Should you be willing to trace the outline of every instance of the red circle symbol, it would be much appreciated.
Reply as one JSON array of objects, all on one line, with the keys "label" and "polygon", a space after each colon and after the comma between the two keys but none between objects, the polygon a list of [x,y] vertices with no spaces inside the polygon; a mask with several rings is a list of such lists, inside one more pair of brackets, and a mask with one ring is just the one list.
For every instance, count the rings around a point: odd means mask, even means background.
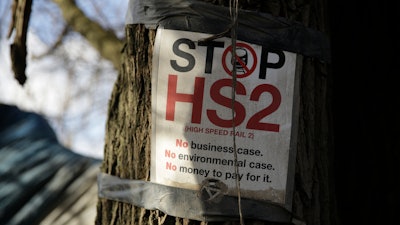
[{"label": "red circle symbol", "polygon": [[[236,54],[235,61],[234,65],[231,65],[236,67],[236,71],[237,78],[243,78],[248,76],[253,73],[256,67],[257,63],[257,57],[255,52],[253,48],[249,45],[245,43],[237,43],[236,46]],[[231,75],[232,77],[232,71],[227,65],[227,58],[228,53],[232,53],[232,46],[230,46],[224,50],[222,57],[222,63],[223,67],[227,74]],[[251,56],[253,60],[253,63],[250,67],[248,64],[249,58]],[[248,55],[249,51],[250,52],[250,56]],[[228,60],[230,63],[231,61],[232,60]]]}]

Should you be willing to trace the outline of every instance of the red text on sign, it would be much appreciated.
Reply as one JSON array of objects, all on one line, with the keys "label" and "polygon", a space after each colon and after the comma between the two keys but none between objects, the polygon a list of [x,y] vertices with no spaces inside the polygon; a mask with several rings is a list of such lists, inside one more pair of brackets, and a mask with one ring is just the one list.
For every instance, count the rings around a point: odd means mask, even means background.
[{"label": "red text on sign", "polygon": [[[204,88],[204,78],[200,77],[195,77],[194,94],[181,93],[177,93],[177,84],[178,76],[170,74],[168,78],[168,86],[166,112],[166,120],[174,121],[175,111],[177,102],[184,102],[192,104],[192,108],[191,123],[201,124],[201,120],[203,104]],[[250,94],[250,100],[253,101],[258,102],[262,93],[269,93],[272,97],[272,101],[268,106],[251,116],[247,122],[246,127],[248,129],[261,130],[266,131],[279,132],[280,125],[272,123],[260,122],[265,118],[275,112],[279,107],[281,103],[281,95],[278,89],[274,86],[270,84],[259,84]],[[207,116],[211,123],[220,127],[228,128],[241,125],[244,121],[246,117],[246,108],[240,102],[235,100],[234,105],[235,117],[231,119],[224,119],[219,117],[216,109],[207,109]],[[210,95],[212,100],[219,105],[231,108],[232,99],[222,95],[220,90],[224,87],[232,87],[232,79],[222,79],[217,81],[210,87]],[[241,83],[237,81],[236,86],[236,94],[246,96],[247,94],[245,86]]]}]

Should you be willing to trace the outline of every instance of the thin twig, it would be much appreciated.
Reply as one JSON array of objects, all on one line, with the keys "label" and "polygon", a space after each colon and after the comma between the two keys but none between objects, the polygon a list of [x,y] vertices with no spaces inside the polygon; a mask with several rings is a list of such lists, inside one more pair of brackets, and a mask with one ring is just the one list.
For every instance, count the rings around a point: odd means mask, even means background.
[{"label": "thin twig", "polygon": [[230,9],[232,24],[231,28],[232,52],[231,65],[232,63],[232,101],[231,105],[232,113],[232,120],[233,138],[233,142],[235,167],[236,179],[235,178],[238,198],[238,207],[239,211],[240,225],[244,225],[242,210],[241,203],[241,196],[239,175],[238,158],[236,144],[236,126],[234,118],[235,118],[235,105],[236,87],[237,81],[236,58],[236,45],[237,37],[238,15],[238,0],[230,0]]}]

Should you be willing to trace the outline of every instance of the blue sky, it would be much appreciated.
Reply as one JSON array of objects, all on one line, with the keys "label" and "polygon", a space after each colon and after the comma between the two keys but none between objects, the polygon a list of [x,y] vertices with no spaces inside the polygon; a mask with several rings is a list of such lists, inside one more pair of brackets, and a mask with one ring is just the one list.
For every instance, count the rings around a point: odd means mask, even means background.
[{"label": "blue sky", "polygon": [[[16,105],[25,110],[38,112],[46,117],[56,131],[60,141],[72,150],[80,153],[98,158],[103,157],[103,147],[107,107],[108,102],[117,73],[109,62],[102,59],[94,49],[78,33],[71,33],[64,40],[64,44],[47,56],[41,58],[42,54],[47,52],[55,42],[65,25],[58,8],[51,0],[34,0],[33,5],[28,36],[28,54],[27,58],[28,64],[26,71],[28,79],[23,88],[14,80],[11,70],[9,55],[9,45],[13,40],[6,37],[11,16],[10,12],[11,0],[0,0],[0,102]],[[100,23],[106,28],[112,30],[122,37],[124,33],[124,23],[128,0],[77,0],[78,6],[92,19]]]}]

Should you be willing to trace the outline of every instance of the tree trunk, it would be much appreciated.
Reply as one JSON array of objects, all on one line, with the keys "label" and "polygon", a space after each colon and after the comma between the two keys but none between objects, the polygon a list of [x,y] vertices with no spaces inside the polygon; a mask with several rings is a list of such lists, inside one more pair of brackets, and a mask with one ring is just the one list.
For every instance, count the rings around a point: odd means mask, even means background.
[{"label": "tree trunk", "polygon": [[[122,54],[123,57],[120,74],[114,88],[109,105],[105,151],[102,172],[123,178],[149,181],[150,160],[151,108],[151,79],[152,53],[155,37],[155,30],[146,29],[143,25],[126,25],[126,33],[127,43]],[[332,170],[333,148],[331,128],[330,109],[331,76],[328,65],[312,58],[304,57],[302,63],[299,125],[294,193],[293,198],[293,214],[308,225],[319,224],[329,225],[337,224],[335,195],[334,191]],[[123,225],[132,224],[199,224],[203,222],[169,216],[165,218],[162,212],[154,210],[148,210],[129,204],[99,198],[97,213],[96,224],[108,225],[113,224]],[[327,33],[327,7],[324,0],[310,2],[298,1],[249,1],[241,7],[253,10],[257,10],[301,22],[307,26]],[[271,224],[265,221],[246,221],[244,223]]]}]

